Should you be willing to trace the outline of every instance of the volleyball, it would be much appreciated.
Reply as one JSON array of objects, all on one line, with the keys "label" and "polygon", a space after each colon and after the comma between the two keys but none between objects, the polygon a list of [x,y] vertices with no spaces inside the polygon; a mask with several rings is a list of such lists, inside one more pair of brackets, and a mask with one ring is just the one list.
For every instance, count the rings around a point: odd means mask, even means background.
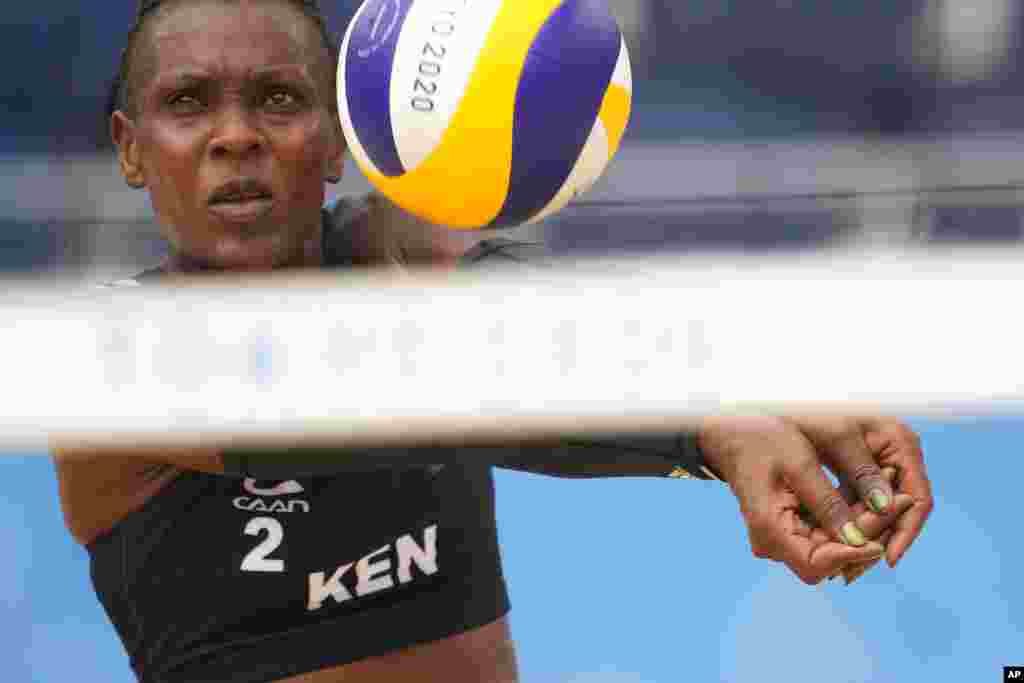
[{"label": "volleyball", "polygon": [[340,119],[350,151],[371,184],[401,208],[431,223],[465,229],[503,228],[539,221],[559,210],[597,181],[616,151],[628,123],[632,92],[631,73],[626,44],[605,0],[366,0],[351,20],[341,46],[337,78]]}]

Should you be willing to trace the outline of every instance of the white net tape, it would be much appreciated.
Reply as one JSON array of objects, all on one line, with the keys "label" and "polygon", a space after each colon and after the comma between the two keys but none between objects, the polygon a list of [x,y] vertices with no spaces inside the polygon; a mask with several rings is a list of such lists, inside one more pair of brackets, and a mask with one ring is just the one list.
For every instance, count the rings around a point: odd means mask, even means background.
[{"label": "white net tape", "polygon": [[108,289],[86,295],[11,286],[0,298],[0,449],[37,449],[55,438],[101,444],[182,444],[281,440],[347,444],[480,436],[508,438],[549,433],[672,430],[697,416],[725,411],[866,411],[921,415],[1014,410],[1024,401],[1024,373],[1017,360],[1024,327],[1017,312],[1024,276],[1019,253],[1004,251],[825,253],[803,256],[602,262],[538,271],[499,271],[438,277],[281,276],[265,280],[211,279],[185,286]]}]

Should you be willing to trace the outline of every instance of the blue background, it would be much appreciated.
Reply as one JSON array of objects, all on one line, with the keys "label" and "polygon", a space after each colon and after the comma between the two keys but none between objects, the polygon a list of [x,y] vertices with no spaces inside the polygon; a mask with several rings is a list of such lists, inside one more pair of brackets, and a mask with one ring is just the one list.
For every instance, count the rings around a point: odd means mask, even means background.
[{"label": "blue background", "polygon": [[[839,582],[816,588],[806,587],[779,565],[752,558],[733,496],[718,484],[663,480],[563,480],[501,471],[498,478],[502,547],[513,600],[512,621],[524,683],[666,683],[678,681],[896,682],[917,681],[998,681],[1004,664],[1024,663],[1024,589],[1020,580],[1024,559],[1019,513],[1024,419],[961,420],[947,423],[914,422],[922,435],[938,505],[925,533],[896,571],[880,567],[847,590]],[[0,564],[0,661],[5,662],[3,681],[132,681],[121,647],[90,589],[85,553],[64,532],[51,464],[40,456],[0,458],[4,497],[0,499],[0,546],[9,552]]]}]

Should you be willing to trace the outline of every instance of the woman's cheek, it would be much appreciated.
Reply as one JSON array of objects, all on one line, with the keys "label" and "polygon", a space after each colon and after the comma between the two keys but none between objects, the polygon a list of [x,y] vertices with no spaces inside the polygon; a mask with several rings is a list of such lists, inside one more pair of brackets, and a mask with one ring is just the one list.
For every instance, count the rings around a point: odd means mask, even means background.
[{"label": "woman's cheek", "polygon": [[321,127],[317,126],[306,130],[290,144],[287,164],[291,169],[294,196],[298,199],[318,203],[323,203],[325,172],[328,167],[329,139],[322,131]]},{"label": "woman's cheek", "polygon": [[154,208],[177,217],[183,217],[188,213],[188,209],[202,194],[199,185],[202,169],[202,149],[194,132],[178,131],[169,126],[153,130],[147,141],[150,159],[149,167],[155,171],[148,178]]}]

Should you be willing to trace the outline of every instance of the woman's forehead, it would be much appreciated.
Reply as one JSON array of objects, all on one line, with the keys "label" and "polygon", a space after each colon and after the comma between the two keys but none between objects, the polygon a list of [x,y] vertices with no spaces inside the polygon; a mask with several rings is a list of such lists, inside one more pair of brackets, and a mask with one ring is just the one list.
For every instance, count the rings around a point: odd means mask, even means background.
[{"label": "woman's forehead", "polygon": [[187,69],[232,73],[288,64],[311,66],[321,58],[322,45],[313,23],[285,2],[264,0],[232,2],[209,0],[179,4],[159,17],[151,28],[148,42],[152,51],[149,67],[157,72],[177,71]]}]

